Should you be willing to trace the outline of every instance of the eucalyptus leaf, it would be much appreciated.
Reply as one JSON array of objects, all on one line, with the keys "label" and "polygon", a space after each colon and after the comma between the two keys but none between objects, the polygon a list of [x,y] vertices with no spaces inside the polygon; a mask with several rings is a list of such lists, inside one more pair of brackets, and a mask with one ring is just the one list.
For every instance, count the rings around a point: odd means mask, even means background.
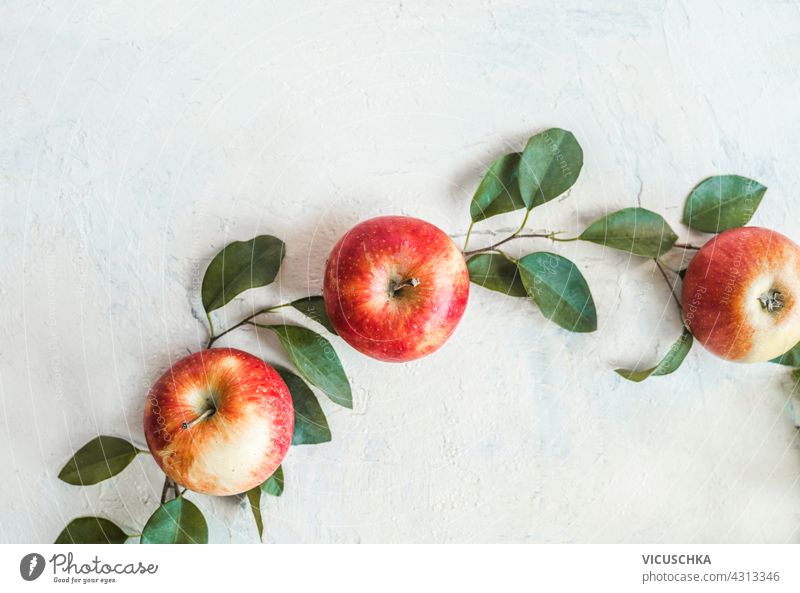
[{"label": "eucalyptus leaf", "polygon": [[294,431],[292,439],[292,445],[311,444],[317,444],[331,441],[331,433],[324,413],[314,393],[301,378],[288,370],[281,367],[275,366],[276,371],[281,375],[290,392],[294,408]]},{"label": "eucalyptus leaf", "polygon": [[467,263],[470,280],[474,283],[491,290],[515,297],[526,297],[527,293],[521,279],[516,263],[501,253],[483,253],[471,257]]},{"label": "eucalyptus leaf", "polygon": [[58,476],[61,480],[73,485],[92,485],[107,479],[119,473],[128,466],[140,451],[132,444],[121,438],[109,436],[98,436],[87,443],[77,451],[61,470]]},{"label": "eucalyptus leaf", "polygon": [[631,207],[614,212],[594,222],[581,233],[580,239],[646,257],[657,258],[671,249],[674,245],[678,238],[667,222],[661,215],[646,209],[638,207]]},{"label": "eucalyptus leaf", "polygon": [[275,472],[260,486],[261,490],[266,494],[273,496],[281,496],[284,490],[284,476],[282,466],[279,466]]},{"label": "eucalyptus leaf", "polygon": [[92,516],[77,518],[71,521],[58,536],[55,542],[57,544],[121,544],[126,542],[129,537],[120,527],[108,519]]},{"label": "eucalyptus leaf", "polygon": [[229,244],[212,259],[204,275],[201,292],[203,305],[207,313],[222,307],[247,289],[269,285],[276,277],[285,253],[285,243],[274,236],[262,235],[247,241],[236,241]]},{"label": "eucalyptus leaf", "polygon": [[208,540],[208,529],[206,521],[200,509],[181,495],[158,508],[149,519],[143,529],[140,540],[140,544],[206,544]]},{"label": "eucalyptus leaf", "polygon": [[659,376],[668,375],[678,369],[692,347],[693,341],[693,337],[691,333],[688,329],[684,328],[683,332],[679,339],[672,345],[668,352],[660,362],[654,367],[640,371],[624,369],[615,369],[615,372],[626,379],[636,382],[641,382],[651,376]]},{"label": "eucalyptus leaf", "polygon": [[291,303],[291,306],[302,313],[309,318],[325,327],[331,334],[338,335],[331,322],[326,310],[324,300],[322,296],[312,296],[305,298],[299,299]]},{"label": "eucalyptus leaf", "polygon": [[304,327],[288,325],[265,325],[252,323],[258,327],[272,330],[276,334],[287,353],[289,358],[304,379],[327,394],[332,401],[346,408],[352,408],[352,394],[350,385],[339,358],[329,341],[322,336]]},{"label": "eucalyptus leaf", "polygon": [[546,317],[566,329],[576,332],[591,332],[597,329],[597,318],[595,305],[589,287],[579,269],[569,260],[557,254],[546,252],[537,252],[523,257],[518,263],[522,281],[528,294],[539,307]]},{"label": "eucalyptus leaf", "polygon": [[256,524],[259,536],[259,540],[263,540],[263,521],[261,509],[261,486],[256,486],[246,493],[249,505]]},{"label": "eucalyptus leaf", "polygon": [[512,153],[501,156],[493,162],[477,189],[470,205],[470,213],[473,223],[499,214],[524,208],[526,205],[520,193],[518,176],[521,153]]},{"label": "eucalyptus leaf", "polygon": [[736,175],[726,175],[707,178],[694,188],[687,198],[683,218],[684,223],[696,230],[711,233],[717,233],[732,228],[747,225],[758,207],[767,189],[766,187],[754,180]]},{"label": "eucalyptus leaf", "polygon": [[791,349],[782,355],[771,360],[770,362],[795,367],[800,367],[800,342]]},{"label": "eucalyptus leaf", "polygon": [[528,210],[552,200],[567,191],[577,180],[583,164],[583,150],[572,133],[558,128],[551,128],[530,138],[522,155],[519,166],[519,186],[522,198]]}]

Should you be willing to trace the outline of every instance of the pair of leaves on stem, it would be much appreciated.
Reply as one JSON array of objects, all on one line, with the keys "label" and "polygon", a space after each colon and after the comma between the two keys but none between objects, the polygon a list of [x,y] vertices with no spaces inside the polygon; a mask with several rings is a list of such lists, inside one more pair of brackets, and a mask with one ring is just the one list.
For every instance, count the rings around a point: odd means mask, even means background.
[{"label": "pair of leaves on stem", "polygon": [[470,207],[470,215],[474,223],[499,214],[524,208],[530,210],[555,198],[568,190],[576,182],[583,164],[583,151],[572,132],[557,128],[551,128],[531,137],[522,153],[516,152],[504,155],[493,162],[476,191]]},{"label": "pair of leaves on stem", "polygon": [[[494,161],[475,192],[470,207],[470,213],[473,223],[504,213],[524,208],[528,211],[561,195],[574,185],[583,165],[583,151],[572,133],[558,128],[550,128],[530,138],[523,152],[506,154]],[[530,254],[517,261],[500,252],[478,254],[467,261],[471,281],[493,290],[517,297],[529,296],[539,307],[545,316],[570,331],[583,332],[593,331],[597,328],[596,308],[586,281],[576,266],[566,258],[552,253],[542,252]]]},{"label": "pair of leaves on stem", "polygon": [[[711,176],[697,185],[688,196],[684,212],[684,223],[696,230],[713,233],[744,225],[751,219],[767,188],[755,181],[741,176]],[[642,256],[657,258],[673,248],[678,237],[661,215],[640,207],[626,208],[610,214],[591,224],[578,238]]]},{"label": "pair of leaves on stem", "polygon": [[117,544],[124,543],[130,538],[140,536],[140,544],[204,544],[208,542],[208,528],[205,518],[197,506],[183,496],[179,496],[162,505],[151,515],[140,534],[129,534],[109,519],[94,516],[80,517],[71,521],[57,537],[55,544]]},{"label": "pair of leaves on stem", "polygon": [[[208,542],[208,529],[206,521],[200,509],[193,503],[181,495],[161,505],[149,518],[140,536],[140,544],[204,544]],[[137,535],[127,533],[110,520],[100,517],[89,516],[75,519],[68,524],[55,541],[56,544],[120,544]]]},{"label": "pair of leaves on stem", "polygon": [[[499,252],[478,254],[467,261],[471,281],[484,287],[512,296],[530,296],[547,317],[570,331],[589,332],[597,328],[596,309],[587,282],[575,264],[560,255],[546,252],[532,253],[517,261]],[[577,239],[584,240],[647,257],[658,257],[673,247],[678,238],[661,215],[643,208],[627,208],[608,215],[592,223]]]},{"label": "pair of leaves on stem", "polygon": [[517,261],[500,252],[479,254],[471,258],[467,263],[471,281],[485,287],[511,296],[520,297],[528,296],[535,302],[546,317],[566,329],[576,332],[591,332],[597,328],[596,308],[589,287],[579,269],[569,260],[555,253],[541,252],[529,254]]}]

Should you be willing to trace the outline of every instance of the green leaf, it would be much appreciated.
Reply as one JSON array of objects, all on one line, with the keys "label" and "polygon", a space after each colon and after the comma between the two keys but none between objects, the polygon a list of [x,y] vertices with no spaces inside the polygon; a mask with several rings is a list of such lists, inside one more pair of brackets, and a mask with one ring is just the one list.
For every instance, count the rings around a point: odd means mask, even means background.
[{"label": "green leaf", "polygon": [[470,213],[473,223],[499,214],[516,210],[526,206],[520,193],[518,176],[521,153],[512,153],[501,156],[493,162],[477,189],[470,206]]},{"label": "green leaf", "polygon": [[206,544],[208,540],[208,529],[204,516],[198,507],[181,495],[158,508],[148,520],[142,532],[140,544]]},{"label": "green leaf", "polygon": [[291,445],[312,444],[317,444],[331,441],[331,433],[324,413],[314,393],[302,379],[288,370],[278,366],[273,365],[288,387],[292,398],[294,409],[294,431]]},{"label": "green leaf", "polygon": [[736,175],[708,177],[694,188],[687,198],[683,218],[683,222],[695,230],[711,233],[717,233],[732,228],[746,225],[752,217],[759,205],[767,188],[754,180]]},{"label": "green leaf", "polygon": [[522,197],[528,210],[552,200],[568,190],[576,182],[583,164],[583,151],[572,133],[558,128],[551,128],[530,138],[522,155],[519,167],[519,185]]},{"label": "green leaf", "polygon": [[263,519],[260,505],[261,503],[261,486],[257,486],[246,492],[248,500],[257,528],[260,540],[263,541]]},{"label": "green leaf", "polygon": [[470,279],[474,283],[489,289],[514,297],[526,297],[527,293],[521,279],[516,263],[501,253],[483,253],[470,258],[467,263]]},{"label": "green leaf", "polygon": [[275,472],[260,486],[261,490],[266,494],[273,496],[281,496],[284,490],[284,476],[282,466],[279,466]]},{"label": "green leaf", "polygon": [[626,379],[636,382],[640,382],[651,376],[660,376],[667,375],[677,370],[692,347],[693,341],[693,337],[691,332],[685,328],[679,339],[672,345],[668,352],[658,364],[658,365],[647,370],[639,371],[624,369],[615,369],[615,372]]},{"label": "green leaf", "polygon": [[123,530],[110,520],[99,517],[90,516],[77,518],[71,521],[57,537],[55,544],[121,544],[126,542],[129,537]]},{"label": "green leaf", "polygon": [[58,476],[62,481],[75,485],[91,485],[107,479],[119,473],[129,465],[139,451],[136,447],[124,439],[108,436],[99,436],[90,441],[78,450],[76,454],[69,460],[61,470]]},{"label": "green leaf", "polygon": [[668,251],[673,247],[678,238],[666,221],[661,215],[646,209],[632,206],[610,214],[592,223],[579,237],[580,239],[646,257],[656,258]]},{"label": "green leaf", "polygon": [[589,288],[579,269],[569,260],[556,254],[547,252],[538,252],[523,257],[518,263],[522,281],[529,295],[539,307],[546,317],[566,329],[576,332],[591,332],[597,329],[597,318],[595,305]]},{"label": "green leaf", "polygon": [[770,362],[795,367],[800,367],[800,342],[791,349],[782,355],[771,360]]},{"label": "green leaf", "polygon": [[274,236],[262,235],[245,242],[236,241],[229,244],[212,259],[204,275],[201,292],[203,305],[207,313],[222,307],[245,290],[270,284],[276,277],[285,253],[285,244]]},{"label": "green leaf", "polygon": [[327,313],[323,297],[321,296],[312,296],[305,298],[299,299],[291,303],[291,306],[311,319],[325,327],[331,334],[338,335],[330,320]]},{"label": "green leaf", "polygon": [[304,327],[285,325],[265,325],[254,323],[253,325],[274,331],[278,337],[289,358],[304,379],[327,394],[332,401],[347,408],[352,408],[352,395],[351,388],[338,356],[329,341],[322,336]]}]

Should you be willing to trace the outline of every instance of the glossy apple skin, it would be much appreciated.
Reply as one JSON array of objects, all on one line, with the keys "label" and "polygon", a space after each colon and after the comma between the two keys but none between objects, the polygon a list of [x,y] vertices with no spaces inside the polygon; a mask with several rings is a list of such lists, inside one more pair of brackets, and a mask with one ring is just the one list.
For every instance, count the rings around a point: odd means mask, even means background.
[{"label": "glossy apple skin", "polygon": [[[338,334],[359,352],[382,361],[403,362],[423,357],[437,350],[453,333],[465,310],[469,292],[469,276],[463,254],[445,233],[430,223],[412,217],[384,216],[362,222],[345,234],[334,247],[327,261],[324,280],[324,298],[327,312]],[[418,285],[405,287],[393,292],[392,286],[412,279],[418,280]]]},{"label": "glossy apple skin", "polygon": [[[763,362],[782,355],[800,341],[800,247],[786,237],[772,230],[756,227],[740,227],[723,232],[704,245],[691,261],[683,280],[682,299],[685,323],[697,340],[713,353],[722,358],[739,362]],[[782,309],[768,312],[758,298],[775,290],[779,291],[784,300]]]},{"label": "glossy apple skin", "polygon": [[[278,467],[288,451],[293,434],[294,414],[291,396],[286,385],[278,373],[261,359],[242,351],[225,348],[200,351],[178,361],[158,379],[147,396],[144,415],[144,430],[148,446],[158,464],[171,479],[193,491],[213,495],[231,495],[244,492],[264,482]],[[214,414],[185,429],[181,425],[198,417],[212,405],[217,409]]]}]

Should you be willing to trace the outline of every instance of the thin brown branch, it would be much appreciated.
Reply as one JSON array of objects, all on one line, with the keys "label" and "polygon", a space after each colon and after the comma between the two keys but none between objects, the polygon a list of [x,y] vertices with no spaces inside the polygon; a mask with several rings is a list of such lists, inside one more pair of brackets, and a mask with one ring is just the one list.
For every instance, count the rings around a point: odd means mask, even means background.
[{"label": "thin brown branch", "polygon": [[218,339],[251,321],[253,319],[260,315],[272,312],[276,310],[290,305],[290,303],[286,303],[277,305],[260,310],[251,315],[229,328],[218,334],[213,334],[213,328],[209,339],[206,345],[206,349],[210,348]]},{"label": "thin brown branch", "polygon": [[678,277],[676,274],[676,279],[674,282],[670,280],[663,265],[661,263],[657,258],[654,258],[657,267],[668,286],[669,286],[671,293],[675,300],[677,306],[682,312],[682,306],[678,295],[675,289],[677,282]]}]

